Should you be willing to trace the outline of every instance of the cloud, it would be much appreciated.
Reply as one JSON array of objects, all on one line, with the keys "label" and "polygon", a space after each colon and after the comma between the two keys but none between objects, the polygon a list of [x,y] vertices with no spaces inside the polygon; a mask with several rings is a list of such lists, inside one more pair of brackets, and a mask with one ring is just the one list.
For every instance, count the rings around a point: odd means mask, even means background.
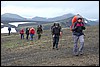
[{"label": "cloud", "polygon": [[17,14],[23,17],[27,17],[25,18],[29,17],[31,18],[36,16],[45,17],[49,18],[58,16],[69,13],[77,14],[78,13],[84,16],[85,17],[92,18],[96,19],[94,18],[99,18],[99,1],[2,1],[1,4],[2,4],[1,7],[1,14],[8,13],[12,13]]},{"label": "cloud", "polygon": [[33,17],[37,16],[50,18],[62,15],[63,14],[69,13],[75,10],[71,8],[62,9],[60,8],[51,7],[53,8],[38,8],[24,7],[20,7],[16,6],[18,7],[14,6],[8,6],[3,8],[2,7],[1,14],[8,13],[12,13],[17,14],[23,17],[27,17],[25,18],[29,17],[33,18]]}]

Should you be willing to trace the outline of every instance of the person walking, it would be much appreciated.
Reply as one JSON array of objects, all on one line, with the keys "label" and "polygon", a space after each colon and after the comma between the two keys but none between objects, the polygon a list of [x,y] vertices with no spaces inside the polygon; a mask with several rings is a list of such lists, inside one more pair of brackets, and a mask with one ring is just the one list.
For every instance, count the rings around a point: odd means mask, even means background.
[{"label": "person walking", "polygon": [[10,35],[11,29],[10,25],[8,28],[8,35]]},{"label": "person walking", "polygon": [[42,32],[43,33],[42,25],[38,25],[37,29],[38,39],[38,41],[41,37]]},{"label": "person walking", "polygon": [[29,35],[29,28],[26,28],[26,38],[28,41]]},{"label": "person walking", "polygon": [[[75,23],[73,23],[72,30],[72,32],[74,43],[73,51],[74,55],[78,56],[79,54],[82,55],[83,54],[84,44],[84,35],[83,30],[85,30],[86,29],[84,25],[84,22],[82,20],[84,19],[82,17],[78,17]],[[78,40],[80,40],[80,46],[78,50],[77,42],[78,44]],[[73,18],[74,18],[74,17],[73,16]]]},{"label": "person walking", "polygon": [[33,40],[33,36],[35,35],[35,30],[32,26],[32,28],[30,28],[29,32],[30,36],[30,40]]},{"label": "person walking", "polygon": [[53,41],[53,49],[55,49],[55,45],[57,50],[58,50],[59,37],[60,36],[61,28],[59,25],[59,23],[56,23],[55,26],[52,27],[52,31]]},{"label": "person walking", "polygon": [[21,39],[24,39],[24,29],[21,29],[20,31]]}]

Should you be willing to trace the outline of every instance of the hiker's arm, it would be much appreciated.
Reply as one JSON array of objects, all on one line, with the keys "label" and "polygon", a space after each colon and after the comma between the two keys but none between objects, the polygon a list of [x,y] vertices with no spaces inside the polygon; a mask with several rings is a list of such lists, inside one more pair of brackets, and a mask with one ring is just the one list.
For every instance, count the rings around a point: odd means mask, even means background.
[{"label": "hiker's arm", "polygon": [[41,30],[43,34],[43,29],[41,29]]},{"label": "hiker's arm", "polygon": [[52,29],[52,35],[54,35],[54,29]]},{"label": "hiker's arm", "polygon": [[83,25],[82,29],[85,30],[86,29],[85,24],[84,22]]},{"label": "hiker's arm", "polygon": [[74,31],[78,28],[77,27],[75,22],[74,25],[72,27],[72,31]]}]

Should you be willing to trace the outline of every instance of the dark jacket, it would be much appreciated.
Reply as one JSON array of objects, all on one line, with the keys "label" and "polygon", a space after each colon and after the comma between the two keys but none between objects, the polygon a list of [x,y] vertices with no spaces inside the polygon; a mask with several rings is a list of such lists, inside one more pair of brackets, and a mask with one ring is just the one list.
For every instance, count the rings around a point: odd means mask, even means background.
[{"label": "dark jacket", "polygon": [[55,25],[52,29],[52,34],[56,36],[54,37],[56,37],[60,36],[61,28],[60,26],[56,27]]},{"label": "dark jacket", "polygon": [[79,36],[84,35],[83,30],[85,30],[85,27],[83,22],[78,23],[80,22],[75,22],[72,28],[73,35]]},{"label": "dark jacket", "polygon": [[37,34],[42,34],[42,31],[43,33],[42,27],[38,27],[37,30]]},{"label": "dark jacket", "polygon": [[11,31],[11,27],[8,27],[8,31]]},{"label": "dark jacket", "polygon": [[30,29],[26,28],[26,34],[29,35],[29,30]]}]

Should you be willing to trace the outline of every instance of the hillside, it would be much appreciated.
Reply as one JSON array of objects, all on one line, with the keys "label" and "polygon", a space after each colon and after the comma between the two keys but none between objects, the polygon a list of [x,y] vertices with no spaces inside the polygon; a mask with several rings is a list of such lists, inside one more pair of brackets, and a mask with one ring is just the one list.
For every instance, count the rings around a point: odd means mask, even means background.
[{"label": "hillside", "polygon": [[71,17],[75,15],[70,13],[68,14],[64,14],[64,15],[51,18],[49,18],[37,17],[32,18],[33,20],[40,21],[51,21],[52,22],[65,19]]},{"label": "hillside", "polygon": [[[39,17],[35,17],[31,19],[24,18],[16,14],[7,13],[2,15],[1,16],[1,23],[5,24],[0,26],[2,27],[0,28],[11,26],[11,27],[16,29],[16,31],[19,31],[21,28],[32,27],[32,26],[36,28],[38,26],[36,25],[42,24],[43,25],[43,29],[45,30],[49,30],[51,26],[51,24],[52,26],[54,22],[59,22],[61,24],[62,28],[70,27],[72,23],[71,21],[74,15],[70,13],[69,14],[65,14],[61,16],[59,16],[52,18],[50,18],[46,19],[48,18]],[[84,18],[86,22],[85,25],[88,26],[99,25],[99,22],[97,21],[92,21],[85,18]],[[18,27],[15,26],[8,23],[14,23],[15,22],[19,22],[17,23],[24,22],[30,22],[30,23],[19,24]],[[36,22],[35,24],[31,22]]]},{"label": "hillside", "polygon": [[8,23],[12,21],[22,21],[27,19],[25,18],[24,18],[16,14],[6,13],[2,15],[1,16],[1,22],[6,23]]},{"label": "hillside", "polygon": [[42,21],[51,22],[52,20],[52,22],[63,19],[68,18],[75,15],[72,14],[70,12],[69,14],[65,14],[61,16],[59,16],[52,18],[47,18],[49,19],[42,17],[37,17],[37,16],[31,19],[25,18],[20,16],[20,15],[10,13],[6,13],[2,15],[1,16],[1,22],[5,23],[14,22],[22,21],[26,22],[31,21],[29,22],[35,21],[39,22]]},{"label": "hillside", "polygon": [[[1,34],[1,66],[99,66],[99,25],[97,26],[92,26],[86,27],[86,30],[84,31],[85,35],[85,41],[84,50],[84,54],[81,56],[75,57],[77,56],[73,56],[72,52],[73,48],[73,43],[72,34],[69,29],[63,29],[63,35],[61,39],[60,37],[59,48],[58,50],[52,49],[52,39],[51,35],[50,30],[47,30],[43,32],[42,39],[38,40],[37,39],[37,33],[34,37],[34,40],[32,41],[27,40],[29,41],[25,40],[27,39],[22,40],[20,39],[20,35],[17,33],[13,33],[9,36],[6,34]],[[78,46],[80,46],[79,43]]]}]

